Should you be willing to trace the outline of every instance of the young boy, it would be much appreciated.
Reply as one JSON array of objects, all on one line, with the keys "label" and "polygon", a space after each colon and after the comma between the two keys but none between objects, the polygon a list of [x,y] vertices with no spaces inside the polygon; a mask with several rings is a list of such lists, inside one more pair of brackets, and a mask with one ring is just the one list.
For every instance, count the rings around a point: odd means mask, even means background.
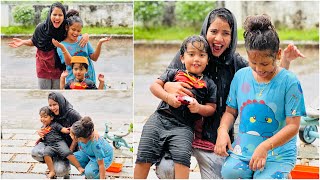
[{"label": "young boy", "polygon": [[[96,85],[95,84],[94,82],[90,80],[85,78],[85,74],[87,73],[89,64],[87,58],[82,56],[75,56],[71,57],[71,63],[72,71],[75,77],[72,81],[71,79],[65,86],[65,80],[68,75],[68,71],[64,71],[61,75],[60,80],[60,89],[97,89]],[[98,78],[99,82],[99,87],[98,89],[102,89],[104,88],[104,75],[100,74]]]},{"label": "young boy", "polygon": [[[194,122],[200,119],[204,116],[212,116],[216,108],[216,86],[213,81],[202,74],[208,63],[208,53],[210,49],[208,43],[202,36],[195,35],[187,38],[180,47],[181,54],[180,58],[186,69],[187,70],[169,69],[163,74],[151,85],[150,90],[154,95],[163,100],[156,111],[148,120],[144,126],[139,145],[134,173],[134,178],[137,179],[147,178],[149,170],[151,165],[159,161],[165,151],[169,151],[175,164],[175,178],[187,179],[189,176],[189,170],[192,147]],[[166,82],[182,82],[190,84],[192,88],[193,97],[182,97],[167,93],[163,87]]]},{"label": "young boy", "polygon": [[[66,158],[77,168],[81,175],[84,171],[84,170],[69,148],[63,137],[62,138],[61,133],[67,134],[71,133],[69,129],[64,127],[58,123],[52,120],[54,119],[53,114],[49,108],[50,107],[46,106],[40,109],[39,113],[40,117],[40,121],[44,124],[42,128],[46,131],[45,136],[37,141],[36,144],[40,142],[40,141],[45,144],[44,155],[44,160],[48,167],[49,171],[48,175],[47,173],[47,178],[51,179],[55,176],[55,172],[53,163],[52,158],[53,156],[58,155],[62,158]],[[75,142],[72,143],[75,144]]]}]

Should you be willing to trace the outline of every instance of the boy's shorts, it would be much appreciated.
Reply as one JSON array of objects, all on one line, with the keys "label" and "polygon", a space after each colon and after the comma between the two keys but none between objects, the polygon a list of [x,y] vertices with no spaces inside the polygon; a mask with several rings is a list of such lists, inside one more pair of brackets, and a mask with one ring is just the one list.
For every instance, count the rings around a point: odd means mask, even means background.
[{"label": "boy's shorts", "polygon": [[169,151],[171,155],[174,162],[181,164],[185,166],[190,167],[190,161],[191,157],[193,136],[193,132],[192,128],[183,124],[178,122],[174,117],[168,117],[157,112],[153,113],[144,126],[140,140],[137,156],[136,163],[149,163],[153,164],[160,161],[165,151]]}]

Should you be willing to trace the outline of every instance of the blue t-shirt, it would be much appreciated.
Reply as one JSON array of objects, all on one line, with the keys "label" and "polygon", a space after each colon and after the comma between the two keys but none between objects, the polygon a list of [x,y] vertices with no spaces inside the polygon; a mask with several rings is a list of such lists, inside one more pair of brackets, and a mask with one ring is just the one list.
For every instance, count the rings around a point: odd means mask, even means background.
[{"label": "blue t-shirt", "polygon": [[[286,125],[286,117],[302,116],[306,115],[303,93],[300,83],[296,76],[291,72],[283,69],[268,83],[258,83],[254,78],[252,70],[249,66],[238,71],[235,75],[232,81],[229,94],[227,101],[228,106],[238,110],[240,116],[239,133],[233,144],[234,151],[230,153],[232,156],[247,161],[249,161],[255,149],[261,142],[274,135]],[[296,136],[285,144],[274,149],[274,153],[273,157],[270,150],[268,154],[268,160],[295,164],[297,152],[296,141]]]},{"label": "blue t-shirt", "polygon": [[[88,58],[88,64],[89,62],[88,71],[85,76],[86,79],[89,79],[95,83],[96,83],[96,77],[92,60],[90,59],[90,55],[94,53],[94,50],[92,46],[89,41],[83,48],[80,47],[79,42],[82,37],[83,36],[79,36],[78,39],[79,40],[75,43],[70,43],[63,41],[61,42],[66,48],[72,57],[73,56],[83,56],[87,58]],[[68,75],[66,79],[66,82],[70,82],[69,81],[74,79],[75,78],[74,74],[73,76],[72,67],[68,65],[66,65],[66,70],[68,71]],[[65,63],[65,59],[61,49],[57,47],[57,51],[59,56],[61,60],[61,63]]]},{"label": "blue t-shirt", "polygon": [[104,161],[106,162],[104,163],[108,162],[113,159],[113,149],[105,139],[101,137],[100,136],[98,140],[91,140],[86,143],[78,142],[79,150],[83,151],[91,160],[101,160],[107,158],[109,159]]}]

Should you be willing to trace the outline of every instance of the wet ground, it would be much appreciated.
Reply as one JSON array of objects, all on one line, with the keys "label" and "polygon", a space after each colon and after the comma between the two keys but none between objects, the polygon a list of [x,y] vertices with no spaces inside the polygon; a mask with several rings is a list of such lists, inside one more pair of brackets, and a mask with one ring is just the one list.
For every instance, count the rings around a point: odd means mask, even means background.
[{"label": "wet ground", "polygon": [[[105,83],[112,89],[119,89],[132,88],[133,76],[133,45],[132,38],[115,38],[102,45],[101,53],[98,61],[93,63],[96,73],[97,74],[101,73],[105,75]],[[38,89],[37,81],[35,60],[36,48],[34,47],[29,47],[25,46],[17,48],[10,48],[7,44],[12,38],[1,38],[1,81],[2,89]],[[98,39],[91,37],[90,42],[95,50]]]}]

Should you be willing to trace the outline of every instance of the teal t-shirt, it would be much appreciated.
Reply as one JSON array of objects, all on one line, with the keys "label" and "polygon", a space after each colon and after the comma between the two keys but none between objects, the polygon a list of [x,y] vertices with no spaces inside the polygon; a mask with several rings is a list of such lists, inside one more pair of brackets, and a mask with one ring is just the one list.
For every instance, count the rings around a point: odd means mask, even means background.
[{"label": "teal t-shirt", "polygon": [[[255,149],[260,143],[274,135],[286,125],[286,117],[302,116],[306,115],[303,93],[300,83],[296,76],[291,72],[283,69],[268,83],[258,83],[255,79],[249,66],[238,71],[235,75],[232,81],[229,94],[227,101],[228,106],[238,110],[238,113],[240,117],[239,133],[232,145],[234,149],[233,152],[230,152],[232,156],[241,159],[245,161],[249,161]],[[270,150],[268,154],[267,160],[272,161],[278,161],[295,164],[297,155],[296,136],[295,136],[285,144],[274,149],[274,155],[272,156]]]},{"label": "teal t-shirt", "polygon": [[[91,59],[90,60],[90,55],[94,53],[94,50],[92,46],[89,41],[84,47],[81,48],[79,44],[79,42],[82,37],[80,36],[79,35],[78,40],[76,43],[70,43],[63,41],[61,42],[66,48],[72,57],[73,56],[83,56],[87,58],[88,58],[89,65],[88,67],[88,71],[85,76],[86,79],[89,79],[95,83],[96,83],[96,77],[93,63]],[[73,75],[72,68],[72,67],[68,65],[66,65],[66,70],[68,71],[68,75],[66,79],[67,83],[68,82],[76,77]],[[57,51],[59,56],[61,60],[61,63],[65,63],[65,59],[61,49],[57,47]]]}]

